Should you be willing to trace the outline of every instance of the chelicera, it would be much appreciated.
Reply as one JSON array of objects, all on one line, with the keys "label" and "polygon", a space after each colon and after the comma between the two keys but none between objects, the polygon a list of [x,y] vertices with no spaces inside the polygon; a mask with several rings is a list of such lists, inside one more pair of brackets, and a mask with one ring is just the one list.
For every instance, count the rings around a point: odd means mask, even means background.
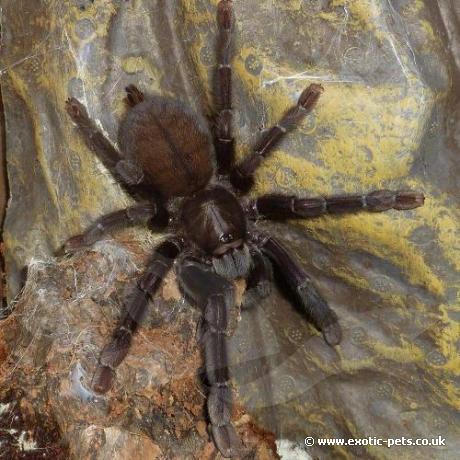
[{"label": "chelicera", "polygon": [[[137,281],[134,295],[128,303],[109,344],[102,350],[93,380],[93,388],[102,394],[110,389],[116,369],[128,352],[131,341],[150,299],[154,296],[167,272],[173,268],[183,292],[203,311],[203,322],[200,336],[204,352],[206,376],[210,389],[207,402],[208,415],[214,443],[225,458],[236,455],[240,449],[240,441],[231,423],[232,401],[227,356],[227,339],[234,331],[233,311],[237,308],[251,308],[270,293],[273,266],[278,268],[299,306],[305,311],[306,317],[322,334],[329,345],[334,346],[341,341],[341,330],[336,315],[323,298],[302,266],[276,238],[255,228],[253,221],[261,219],[288,219],[316,217],[326,213],[355,212],[359,210],[376,211],[411,209],[422,205],[425,197],[419,192],[381,190],[359,195],[309,198],[273,194],[251,199],[244,196],[252,187],[256,170],[286,133],[298,125],[317,103],[323,90],[321,85],[311,84],[300,95],[296,104],[285,113],[278,123],[265,132],[251,153],[238,163],[234,162],[234,140],[232,130],[232,40],[234,25],[232,1],[223,0],[218,3],[217,16],[218,31],[215,82],[218,101],[211,128],[202,118],[178,101],[160,96],[146,96],[133,85],[127,86],[127,101],[130,109],[119,130],[119,150],[102,134],[88,116],[86,108],[75,98],[67,99],[66,108],[88,145],[118,181],[138,201],[136,205],[101,217],[83,234],[73,237],[64,244],[64,251],[71,252],[92,244],[105,233],[123,225],[145,224],[168,235],[155,249],[142,275]],[[247,287],[240,307],[236,305],[235,284],[236,279],[244,279]]]}]

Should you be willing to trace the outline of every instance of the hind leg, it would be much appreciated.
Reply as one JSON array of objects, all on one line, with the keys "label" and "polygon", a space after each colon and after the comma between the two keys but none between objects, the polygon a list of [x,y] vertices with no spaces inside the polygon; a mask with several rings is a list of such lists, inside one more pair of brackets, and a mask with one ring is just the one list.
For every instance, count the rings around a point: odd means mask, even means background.
[{"label": "hind leg", "polygon": [[215,71],[214,79],[216,106],[217,111],[215,119],[214,134],[214,140],[218,172],[221,174],[228,174],[233,165],[234,157],[234,141],[232,133],[232,122],[233,118],[232,103],[232,71],[231,62],[233,55],[233,35],[235,18],[233,12],[233,6],[231,0],[223,0],[218,3],[217,14],[218,33],[217,42],[217,68]]},{"label": "hind leg", "polygon": [[127,104],[131,107],[133,107],[140,103],[144,101],[145,98],[144,95],[135,85],[131,84],[132,85],[128,85],[125,89],[127,93],[126,99],[125,100]]}]

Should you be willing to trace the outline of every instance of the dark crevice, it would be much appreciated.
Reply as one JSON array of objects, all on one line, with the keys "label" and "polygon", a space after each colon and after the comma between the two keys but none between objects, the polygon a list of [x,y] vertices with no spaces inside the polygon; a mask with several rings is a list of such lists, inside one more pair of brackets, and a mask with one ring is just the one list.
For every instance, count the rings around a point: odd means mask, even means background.
[{"label": "dark crevice", "polygon": [[6,209],[9,197],[8,178],[6,171],[6,141],[5,118],[5,114],[3,104],[2,89],[0,84],[0,319],[3,319],[8,309],[6,299],[6,277],[4,253],[3,234],[3,226],[5,219]]},{"label": "dark crevice", "polygon": [[[6,211],[9,195],[6,164],[6,137],[5,120],[3,100],[2,87],[0,83],[0,320],[7,316],[7,300],[6,277],[6,269],[4,257],[4,253],[3,230]],[[0,48],[3,44],[3,31],[2,24],[0,21]]]},{"label": "dark crevice", "polygon": [[4,222],[9,195],[9,190],[7,177],[6,160],[6,135],[4,109],[1,85],[0,88],[0,319],[7,315],[6,286],[6,270],[4,256],[3,229]]}]

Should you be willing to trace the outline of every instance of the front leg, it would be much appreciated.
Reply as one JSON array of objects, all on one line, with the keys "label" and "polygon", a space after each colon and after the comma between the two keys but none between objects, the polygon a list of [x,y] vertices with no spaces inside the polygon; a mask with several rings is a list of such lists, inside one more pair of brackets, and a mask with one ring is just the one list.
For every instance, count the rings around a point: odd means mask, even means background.
[{"label": "front leg", "polygon": [[341,340],[342,333],[337,316],[320,294],[309,277],[301,266],[281,243],[275,239],[265,234],[258,232],[253,232],[251,237],[255,244],[266,254],[279,270],[279,272],[295,295],[298,301],[306,313],[309,320],[318,330],[322,331],[324,339],[329,345],[334,346],[338,344]]},{"label": "front leg", "polygon": [[231,457],[237,455],[242,447],[237,434],[230,420],[232,409],[232,395],[229,378],[227,344],[227,337],[232,334],[234,327],[232,319],[235,303],[234,284],[213,272],[211,268],[191,258],[186,257],[177,264],[177,272],[180,284],[185,292],[203,310],[204,324],[204,329],[201,340],[203,345],[207,380],[210,385],[210,390],[207,403],[208,413],[211,424],[212,437],[218,449],[224,457]]},{"label": "front leg", "polygon": [[241,307],[243,309],[249,309],[258,305],[261,300],[269,296],[271,292],[271,287],[273,279],[273,272],[271,264],[267,257],[260,252],[257,248],[251,248],[252,267],[246,282],[246,289],[243,296]]},{"label": "front leg", "polygon": [[111,388],[115,370],[120,364],[128,353],[131,343],[132,338],[144,316],[149,299],[153,297],[165,276],[172,266],[175,259],[182,249],[180,242],[173,240],[167,240],[159,245],[155,250],[153,255],[147,265],[146,269],[134,288],[134,291],[129,301],[125,306],[125,311],[119,323],[112,336],[111,342],[105,346],[100,355],[98,365],[92,381],[92,386],[97,393],[105,393]]},{"label": "front leg", "polygon": [[91,245],[108,233],[122,227],[138,225],[150,225],[159,228],[163,228],[167,225],[168,217],[165,210],[152,203],[145,203],[110,213],[98,219],[82,234],[71,237],[58,251],[57,254],[68,253],[72,253],[78,250]]},{"label": "front leg", "polygon": [[246,207],[246,211],[251,219],[271,219],[275,220],[316,217],[325,214],[340,214],[360,211],[381,212],[392,209],[401,210],[411,209],[424,205],[424,196],[421,192],[407,191],[378,190],[368,194],[352,195],[340,195],[328,197],[302,198],[291,196],[273,194],[260,197],[249,201]]}]

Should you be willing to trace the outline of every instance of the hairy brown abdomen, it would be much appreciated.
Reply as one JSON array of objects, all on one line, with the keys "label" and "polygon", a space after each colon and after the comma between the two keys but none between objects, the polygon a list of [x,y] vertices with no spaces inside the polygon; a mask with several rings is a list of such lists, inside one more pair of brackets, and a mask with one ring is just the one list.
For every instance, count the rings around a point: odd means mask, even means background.
[{"label": "hairy brown abdomen", "polygon": [[127,115],[120,127],[119,140],[121,150],[129,158],[134,158],[143,169],[146,177],[146,181],[165,197],[189,195],[205,187],[213,173],[212,154],[212,146],[209,133],[203,122],[189,109],[179,102],[171,99],[157,96],[149,98],[135,106]]}]

